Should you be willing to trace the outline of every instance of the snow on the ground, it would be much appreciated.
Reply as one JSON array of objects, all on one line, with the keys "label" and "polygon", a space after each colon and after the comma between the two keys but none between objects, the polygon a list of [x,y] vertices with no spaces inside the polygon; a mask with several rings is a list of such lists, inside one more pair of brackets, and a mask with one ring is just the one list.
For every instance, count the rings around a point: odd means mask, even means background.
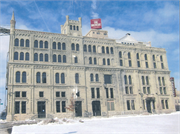
[{"label": "snow on the ground", "polygon": [[58,118],[54,119],[58,121],[44,125],[43,123],[36,124],[34,125],[30,125],[14,126],[12,132],[12,134],[180,134],[180,112],[176,112],[176,113],[167,114],[155,115],[144,115],[116,117],[104,118],[100,118],[94,117],[90,119],[80,119],[84,121],[84,123],[78,121],[80,120],[76,118],[74,120],[72,119],[66,119],[66,121],[62,121],[62,119],[56,119]]}]

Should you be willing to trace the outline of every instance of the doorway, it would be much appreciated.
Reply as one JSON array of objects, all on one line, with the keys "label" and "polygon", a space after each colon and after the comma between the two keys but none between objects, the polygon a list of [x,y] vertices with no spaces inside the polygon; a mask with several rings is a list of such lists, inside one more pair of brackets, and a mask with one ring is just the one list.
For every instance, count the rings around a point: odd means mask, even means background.
[{"label": "doorway", "polygon": [[151,101],[150,100],[146,100],[147,108],[147,110],[150,114],[152,112],[151,109]]},{"label": "doorway", "polygon": [[75,101],[75,116],[77,117],[81,117],[82,115],[82,105],[81,101]]},{"label": "doorway", "polygon": [[101,116],[101,112],[100,101],[93,101],[92,104],[93,116]]},{"label": "doorway", "polygon": [[46,118],[46,105],[45,101],[38,101],[37,107],[39,108],[37,108],[38,112],[38,118]]}]

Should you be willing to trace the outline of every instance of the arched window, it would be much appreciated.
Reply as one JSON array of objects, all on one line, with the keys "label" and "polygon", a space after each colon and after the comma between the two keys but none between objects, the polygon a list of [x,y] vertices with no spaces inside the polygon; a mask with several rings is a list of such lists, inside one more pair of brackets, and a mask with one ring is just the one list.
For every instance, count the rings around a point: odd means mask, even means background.
[{"label": "arched window", "polygon": [[16,83],[20,83],[20,72],[18,70],[16,73]]},{"label": "arched window", "polygon": [[76,51],[79,51],[79,44],[76,44]]},{"label": "arched window", "polygon": [[96,78],[96,82],[100,81],[99,80],[99,77],[97,73],[95,76]]},{"label": "arched window", "polygon": [[144,55],[145,60],[147,60],[147,54]]},{"label": "arched window", "polygon": [[58,50],[61,50],[61,44],[62,43],[58,42]]},{"label": "arched window", "polygon": [[56,83],[59,83],[59,73],[56,73],[55,78],[56,76],[55,81],[56,79]]},{"label": "arched window", "polygon": [[88,45],[88,52],[91,52],[91,45]]},{"label": "arched window", "polygon": [[56,49],[56,42],[53,42],[53,49]]},{"label": "arched window", "polygon": [[63,63],[66,63],[66,55],[63,55]]},{"label": "arched window", "polygon": [[43,54],[41,52],[39,59],[40,57],[40,61],[43,61]]},{"label": "arched window", "polygon": [[61,62],[61,55],[58,55],[58,62]]},{"label": "arched window", "polygon": [[56,62],[56,55],[54,53],[53,58],[53,62]]},{"label": "arched window", "polygon": [[75,46],[73,42],[71,45],[71,50],[75,50]]},{"label": "arched window", "polygon": [[18,60],[18,52],[14,52],[14,60]]},{"label": "arched window", "polygon": [[96,46],[94,44],[93,49],[94,54],[96,51]]},{"label": "arched window", "polygon": [[48,48],[48,43],[49,42],[45,41],[45,48]]},{"label": "arched window", "polygon": [[89,57],[89,64],[92,64],[92,57]]},{"label": "arched window", "polygon": [[74,63],[78,63],[78,58],[76,57],[78,56],[74,57]]},{"label": "arched window", "polygon": [[128,76],[124,75],[124,83],[127,84],[127,77]]},{"label": "arched window", "polygon": [[72,25],[70,25],[70,30],[72,30]]},{"label": "arched window", "polygon": [[132,80],[130,74],[129,76],[129,84],[131,85],[132,84]]},{"label": "arched window", "polygon": [[40,48],[43,48],[43,41],[41,39],[40,44]]},{"label": "arched window", "polygon": [[110,65],[110,59],[107,59],[107,65]]},{"label": "arched window", "polygon": [[66,50],[66,44],[64,43],[62,43],[62,50]]},{"label": "arched window", "polygon": [[24,53],[22,51],[20,54],[20,60],[24,60]]},{"label": "arched window", "polygon": [[153,57],[153,61],[155,61],[155,55],[151,56]]},{"label": "arched window", "polygon": [[18,40],[16,37],[14,46],[19,46],[19,38]]},{"label": "arched window", "polygon": [[24,39],[21,39],[20,42],[20,46],[23,47],[24,47]]},{"label": "arched window", "polygon": [[96,66],[97,62],[96,58],[94,58],[94,59],[94,63]]},{"label": "arched window", "polygon": [[142,75],[142,85],[145,85],[144,75],[143,77]]},{"label": "arched window", "polygon": [[34,48],[38,48],[38,41],[36,39],[34,42]]},{"label": "arched window", "polygon": [[83,51],[86,52],[87,52],[87,45],[84,45],[83,47]]},{"label": "arched window", "polygon": [[64,73],[61,73],[61,83],[65,83],[65,77]]},{"label": "arched window", "polygon": [[106,62],[104,57],[103,60],[103,65],[106,65]]},{"label": "arched window", "polygon": [[131,55],[129,51],[128,54],[128,59],[131,59]]},{"label": "arched window", "polygon": [[36,82],[39,83],[40,83],[40,72],[37,72],[36,75]]},{"label": "arched window", "polygon": [[46,83],[46,73],[44,71],[42,74],[42,82],[45,83]]},{"label": "arched window", "polygon": [[26,39],[26,47],[29,47],[29,39]]},{"label": "arched window", "polygon": [[106,47],[106,53],[109,54],[109,47]]},{"label": "arched window", "polygon": [[90,80],[93,81],[94,81],[93,74],[91,72],[90,76]]},{"label": "arched window", "polygon": [[119,58],[122,58],[122,53],[123,52],[119,51]]},{"label": "arched window", "polygon": [[79,27],[77,25],[77,31],[79,31]]},{"label": "arched window", "polygon": [[26,52],[25,59],[27,61],[29,61],[29,54],[30,53]]},{"label": "arched window", "polygon": [[75,26],[73,26],[73,30],[75,30]]},{"label": "arched window", "polygon": [[163,61],[163,58],[161,54],[160,59],[160,61]]},{"label": "arched window", "polygon": [[78,84],[79,84],[79,74],[77,72],[75,75],[75,83]]},{"label": "arched window", "polygon": [[48,54],[45,54],[45,62],[48,62]]},{"label": "arched window", "polygon": [[139,59],[139,53],[137,53],[136,56],[137,59]]},{"label": "arched window", "polygon": [[115,53],[113,51],[113,47],[111,47],[111,54]]},{"label": "arched window", "polygon": [[105,49],[103,45],[102,48],[102,53],[105,53]]},{"label": "arched window", "polygon": [[23,72],[22,75],[22,83],[26,83],[26,72]]},{"label": "arched window", "polygon": [[38,61],[38,54],[36,52],[34,55],[34,61]]}]

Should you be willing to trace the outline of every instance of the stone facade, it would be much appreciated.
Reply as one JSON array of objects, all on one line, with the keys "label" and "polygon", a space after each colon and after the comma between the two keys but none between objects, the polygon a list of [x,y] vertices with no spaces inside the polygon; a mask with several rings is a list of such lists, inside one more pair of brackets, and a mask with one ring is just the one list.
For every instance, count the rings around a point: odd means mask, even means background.
[{"label": "stone facade", "polygon": [[[150,47],[144,43],[127,39],[132,39],[129,33],[121,43],[121,40],[108,39],[107,31],[93,30],[86,36],[82,36],[81,18],[77,21],[70,20],[67,15],[65,24],[61,26],[61,34],[35,31],[15,29],[14,13],[11,20],[9,52],[9,59],[7,69],[7,88],[8,92],[7,97],[7,120],[19,120],[54,117],[72,117],[72,112],[66,109],[71,103],[70,99],[74,93],[75,99],[75,116],[83,117],[102,116],[108,116],[126,114],[155,113],[165,113],[175,111],[174,103],[171,85],[169,80],[170,76],[165,49]],[[92,32],[95,31],[102,33],[107,33],[97,38]]]}]

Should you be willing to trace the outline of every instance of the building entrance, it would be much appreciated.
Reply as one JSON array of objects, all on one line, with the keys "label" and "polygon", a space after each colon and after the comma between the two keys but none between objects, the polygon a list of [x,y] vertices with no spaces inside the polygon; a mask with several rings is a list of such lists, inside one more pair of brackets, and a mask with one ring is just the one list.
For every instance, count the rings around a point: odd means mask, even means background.
[{"label": "building entrance", "polygon": [[93,101],[92,104],[93,116],[101,116],[101,110],[100,101]]},{"label": "building entrance", "polygon": [[81,117],[82,115],[82,105],[81,101],[76,101],[75,104],[75,116],[77,117]]},{"label": "building entrance", "polygon": [[38,113],[38,118],[46,118],[46,105],[45,101],[38,101],[37,107]]},{"label": "building entrance", "polygon": [[147,112],[151,113],[155,111],[155,100],[153,99],[148,99],[146,100]]}]

